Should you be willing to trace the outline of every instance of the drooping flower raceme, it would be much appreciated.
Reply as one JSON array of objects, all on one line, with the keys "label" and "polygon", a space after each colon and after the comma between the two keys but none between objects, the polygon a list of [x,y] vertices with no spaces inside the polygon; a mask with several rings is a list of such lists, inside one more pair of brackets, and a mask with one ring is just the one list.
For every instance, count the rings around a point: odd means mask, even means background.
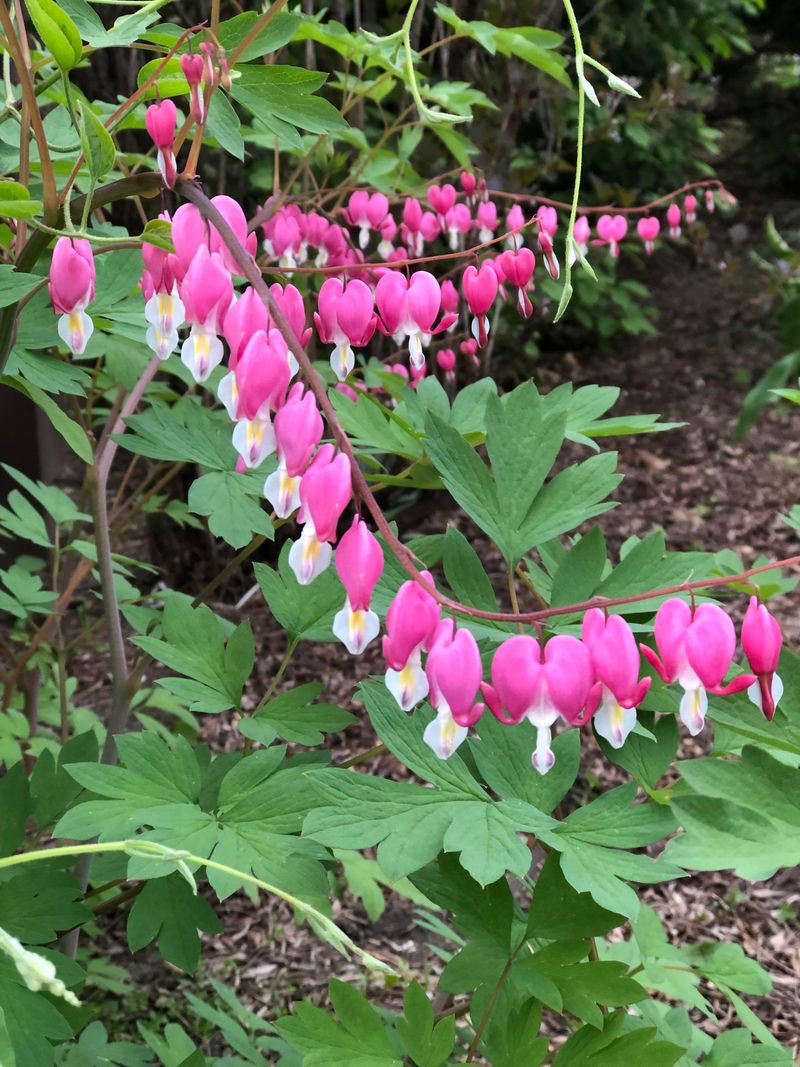
[{"label": "drooping flower raceme", "polygon": [[173,101],[168,98],[149,106],[146,111],[145,118],[146,128],[156,147],[158,167],[165,185],[170,189],[174,187],[177,176],[177,167],[174,152],[174,142],[177,120],[177,110]]},{"label": "drooping flower raceme", "polygon": [[759,603],[757,597],[752,596],[742,626],[742,645],[750,667],[757,679],[748,689],[748,697],[763,713],[768,720],[772,720],[777,705],[783,694],[783,684],[776,672],[782,646],[782,635],[780,625],[765,606]]},{"label": "drooping flower raceme", "polygon": [[561,716],[568,725],[582,725],[590,719],[600,699],[601,685],[595,681],[589,652],[579,639],[565,635],[558,635],[548,640],[543,657],[538,642],[530,636],[518,635],[503,642],[494,655],[491,672],[492,684],[482,683],[482,690],[487,705],[498,720],[507,725],[514,725],[526,717],[537,731],[536,746],[532,756],[533,767],[541,774],[547,773],[556,761],[551,748],[551,728]]},{"label": "drooping flower raceme", "polygon": [[425,672],[428,682],[430,703],[438,714],[426,728],[423,737],[428,746],[442,759],[449,758],[466,737],[469,729],[480,718],[485,706],[475,700],[482,678],[481,658],[475,638],[469,630],[462,628],[456,630],[452,618],[439,621],[426,663]]},{"label": "drooping flower raceme", "polygon": [[289,563],[301,585],[307,585],[326,569],[332,556],[331,544],[336,540],[338,522],[352,495],[352,473],[349,458],[343,453],[336,453],[332,445],[322,445],[302,479],[300,486],[301,508],[297,518],[303,525],[300,538],[292,544],[289,554]]},{"label": "drooping flower raceme", "polygon": [[92,320],[85,310],[89,303],[94,300],[96,273],[92,250],[89,241],[80,238],[60,237],[56,242],[52,256],[48,288],[54,312],[59,315],[58,335],[74,355],[82,355],[94,329]]},{"label": "drooping flower raceme", "polygon": [[322,437],[323,423],[313,393],[304,390],[302,383],[296,383],[290,391],[285,404],[276,412],[274,423],[274,431],[279,463],[277,468],[265,481],[264,494],[273,507],[278,518],[288,518],[300,505],[300,482]]},{"label": "drooping flower raceme", "polygon": [[351,526],[341,539],[335,551],[335,564],[338,575],[347,592],[344,608],[334,616],[333,633],[345,646],[352,655],[360,655],[371,641],[378,636],[380,625],[378,615],[369,608],[373,591],[383,571],[384,559],[380,544],[362,519],[356,515]]},{"label": "drooping flower raceme", "polygon": [[680,702],[680,717],[693,737],[703,729],[708,705],[708,691],[719,696],[743,691],[756,681],[754,674],[741,674],[725,686],[721,683],[731,665],[736,647],[736,636],[733,624],[725,612],[716,605],[705,603],[693,610],[681,599],[670,599],[661,606],[656,615],[654,631],[659,655],[643,643],[640,650],[666,683],[678,682],[685,692]]},{"label": "drooping flower raceme", "polygon": [[628,623],[620,616],[614,615],[607,618],[601,609],[591,609],[585,613],[582,625],[582,641],[589,651],[595,675],[602,685],[601,705],[594,718],[595,730],[614,748],[621,748],[636,723],[636,708],[650,688],[651,678],[639,680],[640,656],[633,633]]},{"label": "drooping flower raceme", "polygon": [[353,348],[368,344],[376,328],[376,318],[373,307],[373,296],[369,286],[357,279],[345,284],[338,278],[330,277],[321,286],[318,298],[318,312],[313,315],[321,341],[334,344],[330,359],[331,367],[339,380],[344,381],[353,369],[355,362]]},{"label": "drooping flower raceme", "polygon": [[[386,618],[386,634],[383,639],[382,650],[388,666],[385,676],[386,685],[403,711],[409,711],[428,695],[429,687],[428,679],[421,666],[421,652],[430,650],[441,614],[440,606],[434,597],[416,581],[410,580],[401,585],[388,610]],[[429,572],[423,571],[420,576],[433,586],[433,580]]]}]

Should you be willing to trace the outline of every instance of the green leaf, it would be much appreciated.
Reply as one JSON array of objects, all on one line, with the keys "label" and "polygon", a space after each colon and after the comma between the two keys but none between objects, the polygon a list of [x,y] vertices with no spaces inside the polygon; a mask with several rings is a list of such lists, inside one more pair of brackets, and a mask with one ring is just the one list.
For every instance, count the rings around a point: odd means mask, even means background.
[{"label": "green leaf", "polygon": [[137,896],[129,913],[127,924],[127,937],[130,950],[136,952],[155,940],[164,959],[187,973],[196,972],[200,954],[199,929],[207,933],[218,933],[222,928],[220,921],[208,903],[202,896],[194,894],[182,875],[175,874],[148,882]]},{"label": "green leaf", "polygon": [[275,1027],[290,1046],[303,1054],[303,1067],[402,1067],[402,1059],[394,1052],[381,1018],[361,993],[345,983],[332,980],[329,987],[331,1002],[338,1019],[306,1001],[294,1004],[293,1014],[276,1020]]},{"label": "green leaf", "polygon": [[429,456],[439,472],[446,487],[458,504],[499,544],[503,537],[503,531],[496,520],[499,504],[494,484],[490,472],[475,451],[459,433],[436,415],[429,413],[427,417],[425,445]]},{"label": "green leaf", "polygon": [[241,122],[227,96],[222,92],[216,92],[212,94],[208,110],[206,126],[206,133],[215,140],[226,151],[241,161],[244,161],[245,147],[241,131]]},{"label": "green leaf", "polygon": [[564,436],[565,420],[563,413],[553,413],[543,420],[541,398],[532,382],[525,382],[503,397],[489,396],[486,409],[487,449],[495,483],[502,527],[518,530],[557,457]]},{"label": "green leaf", "polygon": [[714,757],[682,762],[679,766],[686,782],[696,794],[674,796],[671,804],[685,832],[668,843],[666,854],[669,859],[696,870],[736,869],[744,877],[756,879],[768,876],[781,866],[790,867],[800,862],[800,816],[793,800],[800,785],[800,771],[781,763],[761,750],[746,746],[740,760],[734,761]]},{"label": "green leaf", "polygon": [[116,157],[115,145],[106,127],[89,105],[80,100],[77,104],[81,141],[90,176],[95,182],[101,179],[113,168]]},{"label": "green leaf", "polygon": [[205,604],[193,609],[187,601],[171,598],[165,606],[162,618],[163,640],[149,635],[132,638],[142,649],[169,668],[178,672],[185,677],[159,679],[159,683],[172,692],[187,699],[192,711],[217,712],[239,706],[244,685],[251,672],[254,659],[253,635],[248,622],[243,623],[234,630],[226,642],[223,624]]},{"label": "green leaf", "polygon": [[597,737],[605,757],[622,767],[635,777],[639,783],[651,789],[655,787],[674,759],[679,741],[679,731],[676,717],[672,715],[661,715],[656,722],[655,715],[639,710],[638,720],[647,730],[655,736],[655,741],[636,733],[629,735],[622,749],[613,749],[603,738]]},{"label": "green leaf", "polygon": [[[4,179],[0,181],[0,217],[5,218],[28,219],[33,218],[43,210],[43,201],[30,200],[30,194],[27,188],[20,183],[12,180]],[[11,272],[15,273],[13,265],[3,263],[0,267],[0,279]],[[4,288],[0,280],[0,294],[3,294]],[[8,306],[1,303],[0,306]],[[32,275],[27,277],[36,277]]]},{"label": "green leaf", "polygon": [[418,1067],[438,1067],[445,1062],[454,1048],[456,1035],[455,1018],[450,1016],[435,1024],[433,1007],[426,994],[418,982],[414,981],[408,987],[403,999],[404,1015],[396,1021],[396,1027],[406,1053]]},{"label": "green leaf", "polygon": [[236,549],[244,547],[256,533],[270,538],[274,537],[274,529],[265,508],[254,498],[252,481],[233,471],[219,472],[215,471],[206,474],[195,480],[189,490],[188,503],[190,511],[196,514],[207,516],[211,533],[221,538]]},{"label": "green leaf", "polygon": [[325,770],[311,773],[311,781],[327,803],[317,806],[306,819],[305,833],[326,844],[354,850],[378,845],[377,861],[390,878],[399,878],[427,864],[443,849],[460,852],[463,865],[481,885],[496,881],[508,868],[522,875],[530,865],[530,852],[517,835],[520,828],[547,835],[555,821],[521,800],[493,801],[472,778],[458,753],[446,761],[439,761],[422,740],[425,712],[418,712],[412,717],[397,714],[397,705],[382,684],[367,681],[360,690],[378,736],[405,766],[437,787],[430,789],[404,782],[391,782],[345,771]]},{"label": "green leaf", "polygon": [[8,386],[29,397],[31,401],[39,407],[48,418],[54,428],[81,460],[88,464],[92,463],[92,449],[85,432],[79,425],[66,415],[52,398],[40,388],[29,382],[25,382],[2,375],[0,379],[0,384]]},{"label": "green leaf", "polygon": [[174,246],[172,240],[172,227],[171,222],[161,218],[148,220],[142,232],[141,237],[142,241],[170,252],[174,252]]},{"label": "green leaf", "polygon": [[526,936],[553,940],[576,939],[603,935],[624,923],[625,918],[599,906],[588,893],[579,893],[564,879],[558,855],[552,852],[546,860],[537,880],[531,900],[528,917]]},{"label": "green leaf", "polygon": [[[60,1011],[44,996],[27,989],[12,962],[0,955],[0,1004],[4,1013],[6,1033],[16,1057],[16,1067],[46,1067],[53,1063],[54,1051],[51,1042],[65,1041],[72,1037],[72,1028]],[[62,969],[59,965],[57,969],[58,976],[63,978]]]},{"label": "green leaf", "polygon": [[268,746],[278,737],[290,742],[307,746],[319,745],[324,742],[326,733],[345,729],[356,721],[352,715],[335,705],[313,703],[325,687],[320,683],[310,683],[297,687],[271,700],[252,717],[241,720],[239,724],[239,732]]},{"label": "green leaf", "polygon": [[332,566],[306,586],[300,585],[288,563],[288,556],[291,545],[287,542],[281,550],[277,571],[264,564],[254,564],[255,575],[270,611],[293,640],[325,641],[335,640],[332,630],[333,616],[344,604],[344,592]]},{"label": "green leaf", "polygon": [[82,894],[81,887],[72,875],[64,871],[48,869],[45,875],[40,867],[37,871],[27,869],[13,875],[9,880],[0,883],[0,926],[26,944],[41,945],[54,941],[58,934],[86,922],[92,915],[91,911],[78,901]]},{"label": "green leaf", "polygon": [[506,798],[515,798],[529,804],[543,812],[552,812],[563,799],[577,778],[580,759],[580,731],[571,730],[560,733],[553,739],[553,750],[556,756],[555,764],[546,776],[532,773],[531,757],[536,743],[536,731],[524,722],[517,728],[510,728],[500,723],[491,715],[485,713],[476,728],[478,736],[470,738],[469,744],[479,772],[491,789]]},{"label": "green leaf", "polygon": [[311,95],[324,84],[326,75],[294,67],[272,66],[245,66],[239,68],[239,77],[232,84],[231,95],[257,118],[266,121],[271,117],[312,133],[321,134],[333,132],[347,128],[347,124],[337,109],[326,100]]},{"label": "green leaf", "polygon": [[549,540],[614,507],[614,503],[605,499],[620,483],[622,476],[616,473],[617,453],[612,452],[601,454],[560,471],[544,488],[532,505],[521,527],[516,547],[521,556],[533,546]]},{"label": "green leaf", "polygon": [[577,541],[573,546],[554,576],[549,605],[556,607],[577,603],[588,599],[593,595],[601,580],[606,563],[606,549],[605,540],[599,527],[595,527]]},{"label": "green leaf", "polygon": [[14,853],[24,839],[26,823],[30,812],[30,800],[29,783],[24,764],[20,762],[7,768],[3,776],[0,776],[0,809],[3,813],[3,818],[0,822],[0,856],[6,856]]},{"label": "green leaf", "polygon": [[[17,271],[11,264],[1,264],[0,269],[0,307],[6,307],[16,303],[39,285],[45,280],[40,276]],[[5,209],[5,204],[2,200],[3,195],[9,195],[3,186],[18,183],[0,183],[0,217],[21,217],[19,216],[12,216]]]},{"label": "green leaf", "polygon": [[[281,12],[275,15],[247,47],[239,58],[238,63],[245,63],[277,51],[292,40],[301,21],[300,15]],[[222,22],[218,29],[218,41],[228,54],[234,51],[249,33],[260,16],[256,11],[242,13]]]},{"label": "green leaf", "polygon": [[445,535],[443,560],[445,576],[449,585],[459,600],[471,606],[484,610],[494,611],[498,610],[497,600],[490,580],[479,557],[466,538],[455,526],[449,526]]}]

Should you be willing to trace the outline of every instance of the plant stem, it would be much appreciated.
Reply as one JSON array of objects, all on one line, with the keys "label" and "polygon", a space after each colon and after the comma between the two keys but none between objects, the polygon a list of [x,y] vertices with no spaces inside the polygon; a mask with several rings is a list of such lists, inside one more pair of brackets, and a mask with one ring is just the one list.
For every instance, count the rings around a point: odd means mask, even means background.
[{"label": "plant stem", "polygon": [[[286,670],[299,643],[299,638],[293,638],[289,643],[282,659],[264,695],[247,718],[252,718],[270,701]],[[243,750],[246,756],[252,751],[253,743],[251,738],[245,738]]]},{"label": "plant stem", "polygon": [[106,725],[106,737],[100,761],[105,763],[114,762],[114,735],[123,728],[127,720],[129,705],[127,691],[128,671],[123,632],[116,590],[109,531],[106,495],[107,479],[98,465],[89,470],[87,478],[92,501],[96,547],[105,618],[110,650],[111,691],[111,705]]},{"label": "plant stem", "polygon": [[140,838],[120,841],[61,846],[22,853],[0,858],[0,870],[18,865],[68,856],[89,856],[102,853],[126,853],[131,856],[179,864],[188,872],[188,865],[215,870],[250,884],[285,901],[308,919],[315,931],[342,954],[357,956],[367,967],[389,974],[395,974],[388,966],[358,946],[330,919],[307,902],[246,872],[211,859],[184,851],[172,849]]},{"label": "plant stem", "polygon": [[562,0],[571,29],[575,52],[576,71],[578,76],[578,122],[575,173],[572,198],[565,246],[564,279],[562,295],[554,320],[558,321],[566,310],[572,294],[571,278],[574,241],[574,229],[579,201],[583,161],[583,151],[585,116],[585,97],[583,67],[584,55],[579,25],[570,0]]}]

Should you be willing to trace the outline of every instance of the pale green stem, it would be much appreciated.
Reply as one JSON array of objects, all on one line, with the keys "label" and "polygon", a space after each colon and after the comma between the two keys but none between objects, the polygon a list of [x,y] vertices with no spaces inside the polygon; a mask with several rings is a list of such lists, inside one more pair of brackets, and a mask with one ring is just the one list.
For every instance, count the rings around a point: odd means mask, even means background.
[{"label": "pale green stem", "polygon": [[585,115],[585,92],[583,84],[583,71],[584,55],[580,30],[571,0],[563,0],[572,35],[575,52],[576,70],[578,77],[578,124],[575,174],[572,200],[565,247],[565,275],[561,301],[554,321],[558,321],[566,309],[572,293],[571,276],[572,271],[571,256],[574,240],[573,236],[579,201],[583,162],[583,150]]},{"label": "pale green stem", "polygon": [[295,896],[246,872],[208,858],[197,856],[187,851],[171,849],[158,843],[139,839],[64,846],[36,850],[16,855],[0,858],[0,869],[57,857],[122,852],[134,857],[165,861],[183,865],[193,864],[215,870],[253,885],[264,891],[280,898],[306,917],[316,932],[343,955],[351,954],[359,958],[368,968],[388,974],[394,974],[391,968],[358,946],[330,919],[311,905]]}]

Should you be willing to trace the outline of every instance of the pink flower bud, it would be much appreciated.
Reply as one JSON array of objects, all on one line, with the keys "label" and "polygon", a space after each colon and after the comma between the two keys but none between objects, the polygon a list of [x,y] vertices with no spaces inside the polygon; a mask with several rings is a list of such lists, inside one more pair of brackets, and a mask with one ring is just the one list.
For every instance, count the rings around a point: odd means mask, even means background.
[{"label": "pink flower bud", "polygon": [[[402,584],[389,607],[386,618],[386,635],[383,640],[383,654],[390,668],[400,673],[414,654],[421,649],[427,649],[432,641],[440,618],[441,609],[434,597],[416,581],[412,579]],[[429,572],[423,571],[420,576],[433,586],[433,580]]]},{"label": "pink flower bud", "polygon": [[491,201],[483,201],[478,206],[476,214],[476,223],[479,227],[479,240],[484,243],[491,240],[498,224],[496,205]]},{"label": "pink flower bud", "polygon": [[487,344],[489,326],[486,316],[496,297],[498,289],[498,281],[496,273],[489,264],[484,264],[479,269],[472,265],[468,266],[464,271],[462,278],[462,289],[469,308],[473,315],[472,332],[479,346],[483,347]]},{"label": "pink flower bud", "polygon": [[688,194],[684,199],[684,208],[687,224],[693,224],[696,220],[697,198],[692,194]]},{"label": "pink flower bud", "polygon": [[597,221],[597,233],[600,240],[604,243],[609,244],[611,255],[615,258],[619,256],[619,243],[627,235],[628,223],[624,215],[613,215],[604,214]]},{"label": "pink flower bud", "polygon": [[654,243],[660,232],[660,220],[655,216],[646,216],[639,219],[637,223],[637,233],[644,243],[647,254],[652,254],[654,247]]},{"label": "pink flower bud", "polygon": [[452,373],[455,370],[456,358],[454,350],[449,348],[439,350],[437,354],[437,364],[441,370],[448,374]]},{"label": "pink flower bud", "polygon": [[476,177],[470,172],[466,171],[462,171],[460,175],[460,182],[462,189],[467,196],[471,196],[475,193],[476,185]]},{"label": "pink flower bud", "polygon": [[270,286],[270,293],[276,301],[303,348],[307,346],[312,332],[311,327],[306,327],[306,311],[302,295],[294,285],[288,283],[285,287],[276,282]]},{"label": "pink flower bud", "polygon": [[237,418],[250,420],[268,417],[269,411],[278,409],[282,404],[289,384],[290,374],[285,352],[285,345],[277,331],[259,330],[251,337],[237,363],[236,370],[236,382],[238,393],[238,403]]},{"label": "pink flower bud", "polygon": [[321,542],[335,542],[338,521],[352,497],[352,478],[350,462],[345,453],[339,453],[328,462],[313,463],[303,477],[300,488],[300,495],[305,518],[312,521],[316,538]]},{"label": "pink flower bud", "polygon": [[335,553],[335,563],[338,576],[346,590],[351,608],[355,611],[368,611],[374,589],[383,572],[384,566],[383,552],[377,539],[360,517],[356,516],[351,526],[341,539]]},{"label": "pink flower bud", "polygon": [[85,239],[61,237],[56,242],[52,256],[48,287],[54,311],[61,316],[57,327],[59,336],[74,355],[82,355],[93,332],[93,323],[85,309],[95,296],[95,266],[90,243]]},{"label": "pink flower bud", "polygon": [[574,227],[573,234],[575,241],[585,251],[591,236],[591,228],[587,216],[579,216],[576,220]]},{"label": "pink flower bud", "polygon": [[230,276],[219,253],[210,253],[205,244],[199,244],[180,285],[180,295],[186,310],[186,321],[203,327],[215,335],[223,326],[226,313],[233,297],[233,288]]},{"label": "pink flower bud", "polygon": [[537,209],[536,218],[540,229],[552,238],[558,230],[558,216],[555,208],[547,205],[542,205]]},{"label": "pink flower bud", "polygon": [[438,711],[437,720],[425,730],[425,740],[441,758],[448,758],[463,738],[458,739],[458,731],[453,728],[453,724],[463,728],[471,726],[480,718],[485,705],[475,701],[482,677],[482,664],[477,644],[471,632],[463,627],[455,631],[453,620],[448,618],[439,623],[426,666],[431,705]]},{"label": "pink flower bud", "polygon": [[606,617],[601,609],[592,609],[585,614],[582,627],[582,641],[589,650],[595,675],[602,685],[602,706],[595,718],[595,729],[615,748],[621,747],[636,723],[636,708],[650,688],[651,678],[639,679],[640,657],[631,628],[621,616]]},{"label": "pink flower bud", "polygon": [[757,597],[752,596],[742,626],[742,645],[750,667],[757,677],[757,682],[748,689],[748,695],[769,721],[773,718],[776,705],[783,693],[783,685],[775,672],[777,668],[782,645],[782,634],[780,625],[764,604],[759,604]]},{"label": "pink flower bud", "polygon": [[667,211],[667,221],[669,228],[669,235],[673,238],[678,238],[681,234],[681,215],[680,208],[675,204],[671,204]]},{"label": "pink flower bud", "polygon": [[157,157],[158,167],[165,185],[169,188],[173,188],[177,177],[177,166],[173,148],[177,118],[177,109],[172,99],[166,99],[148,107],[146,111],[145,122],[147,130],[157,149]]},{"label": "pink flower bud", "polygon": [[459,294],[454,284],[449,278],[441,283],[441,304],[443,311],[450,313],[457,312],[459,305]]},{"label": "pink flower bud", "polygon": [[370,602],[374,588],[382,573],[384,565],[383,554],[378,541],[360,518],[356,516],[350,528],[341,539],[335,553],[335,562],[338,575],[347,592],[344,608],[335,615],[332,631],[342,642],[351,654],[360,655],[371,641],[378,635],[380,627],[378,616],[370,608]]},{"label": "pink flower bud", "polygon": [[276,413],[274,424],[278,455],[290,477],[297,477],[304,473],[323,434],[323,421],[319,412],[313,393],[305,391],[301,383],[297,383],[291,390],[286,402]]},{"label": "pink flower bud", "polygon": [[78,238],[60,237],[56,242],[52,256],[48,288],[54,311],[58,314],[70,315],[75,312],[82,312],[90,302],[94,301],[96,272],[91,246],[88,240]]},{"label": "pink flower bud", "polygon": [[266,331],[268,324],[268,315],[265,305],[253,288],[248,286],[230,307],[225,317],[224,328],[224,336],[229,346],[230,354],[228,364],[231,371],[235,370],[238,360],[251,337],[258,331]]}]

